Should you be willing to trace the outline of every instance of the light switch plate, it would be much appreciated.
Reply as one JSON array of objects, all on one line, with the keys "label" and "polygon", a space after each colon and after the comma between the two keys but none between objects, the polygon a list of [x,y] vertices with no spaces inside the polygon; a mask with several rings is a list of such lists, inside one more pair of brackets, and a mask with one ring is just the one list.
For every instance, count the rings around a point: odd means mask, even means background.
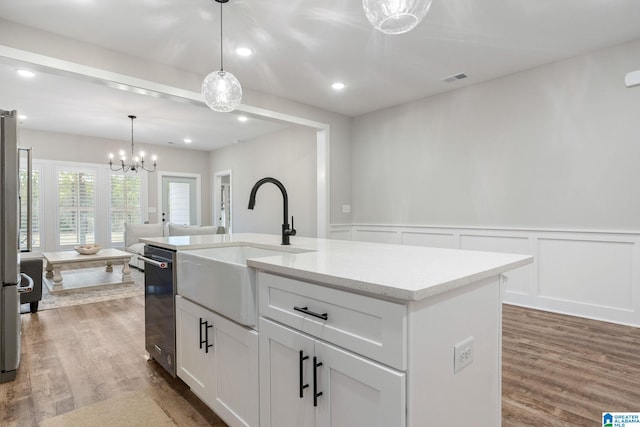
[{"label": "light switch plate", "polygon": [[349,204],[343,204],[342,207],[342,212],[346,214],[352,213],[351,212],[351,205]]}]

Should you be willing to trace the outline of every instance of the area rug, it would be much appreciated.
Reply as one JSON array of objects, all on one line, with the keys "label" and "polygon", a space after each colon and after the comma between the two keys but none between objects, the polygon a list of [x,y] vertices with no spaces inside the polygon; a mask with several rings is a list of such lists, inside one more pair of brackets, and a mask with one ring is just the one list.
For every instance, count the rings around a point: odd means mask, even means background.
[{"label": "area rug", "polygon": [[163,411],[148,394],[143,391],[120,396],[100,402],[44,420],[40,423],[40,427],[123,427],[127,426],[144,427],[175,427],[176,425]]},{"label": "area rug", "polygon": [[[144,295],[144,273],[132,267],[131,274],[134,283],[126,284],[107,285],[75,290],[67,292],[62,292],[54,294],[50,293],[46,285],[43,284],[42,300],[39,303],[38,310],[43,310],[54,309],[62,307],[99,302],[115,299]],[[29,312],[29,304],[25,304],[21,306],[21,312],[25,313]],[[103,271],[105,267],[94,267],[97,273]],[[64,272],[65,275],[74,274],[74,270]],[[83,269],[84,272],[91,269]]]}]

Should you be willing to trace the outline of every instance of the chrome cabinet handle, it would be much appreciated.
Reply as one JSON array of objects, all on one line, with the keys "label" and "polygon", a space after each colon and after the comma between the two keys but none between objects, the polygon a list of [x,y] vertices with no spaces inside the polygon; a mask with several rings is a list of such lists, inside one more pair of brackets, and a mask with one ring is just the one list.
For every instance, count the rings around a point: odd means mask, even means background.
[{"label": "chrome cabinet handle", "polygon": [[138,254],[138,259],[142,260],[146,263],[153,265],[162,269],[166,269],[171,267],[171,262],[167,261],[158,261],[139,255]]},{"label": "chrome cabinet handle", "polygon": [[321,314],[308,310],[308,306],[302,307],[294,306],[293,309],[300,312],[319,318],[324,320],[328,320],[328,314],[326,313]]}]

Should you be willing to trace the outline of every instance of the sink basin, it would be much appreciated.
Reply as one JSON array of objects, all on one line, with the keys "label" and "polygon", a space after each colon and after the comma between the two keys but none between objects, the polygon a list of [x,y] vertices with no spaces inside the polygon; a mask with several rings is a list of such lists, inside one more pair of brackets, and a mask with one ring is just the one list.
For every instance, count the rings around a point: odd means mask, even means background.
[{"label": "sink basin", "polygon": [[256,325],[257,316],[255,271],[247,266],[247,259],[254,258],[287,255],[291,256],[291,252],[245,246],[230,246],[224,247],[177,251],[177,293],[243,325],[250,326]]}]

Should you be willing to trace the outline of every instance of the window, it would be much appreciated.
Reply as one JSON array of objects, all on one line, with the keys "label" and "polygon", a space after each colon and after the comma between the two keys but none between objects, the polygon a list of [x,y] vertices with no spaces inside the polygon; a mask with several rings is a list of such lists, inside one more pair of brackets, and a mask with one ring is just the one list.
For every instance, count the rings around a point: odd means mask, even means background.
[{"label": "window", "polygon": [[95,220],[96,214],[95,191],[95,173],[90,171],[68,168],[66,170],[58,169],[57,178],[58,212],[58,242],[60,246],[95,243]]},{"label": "window", "polygon": [[110,186],[111,200],[111,243],[117,243],[124,242],[124,223],[142,223],[142,181],[140,175],[111,174]]},{"label": "window", "polygon": [[177,224],[182,224],[191,225],[190,216],[191,218],[190,207],[190,183],[174,182],[169,182],[169,217],[172,223]]},{"label": "window", "polygon": [[[40,170],[34,168],[32,171],[32,232],[32,248],[41,247],[40,226]],[[28,198],[27,189],[27,176],[28,174],[26,169],[20,169],[20,211],[21,215],[20,222],[20,249],[27,249],[27,220],[28,222],[27,209]]]}]

